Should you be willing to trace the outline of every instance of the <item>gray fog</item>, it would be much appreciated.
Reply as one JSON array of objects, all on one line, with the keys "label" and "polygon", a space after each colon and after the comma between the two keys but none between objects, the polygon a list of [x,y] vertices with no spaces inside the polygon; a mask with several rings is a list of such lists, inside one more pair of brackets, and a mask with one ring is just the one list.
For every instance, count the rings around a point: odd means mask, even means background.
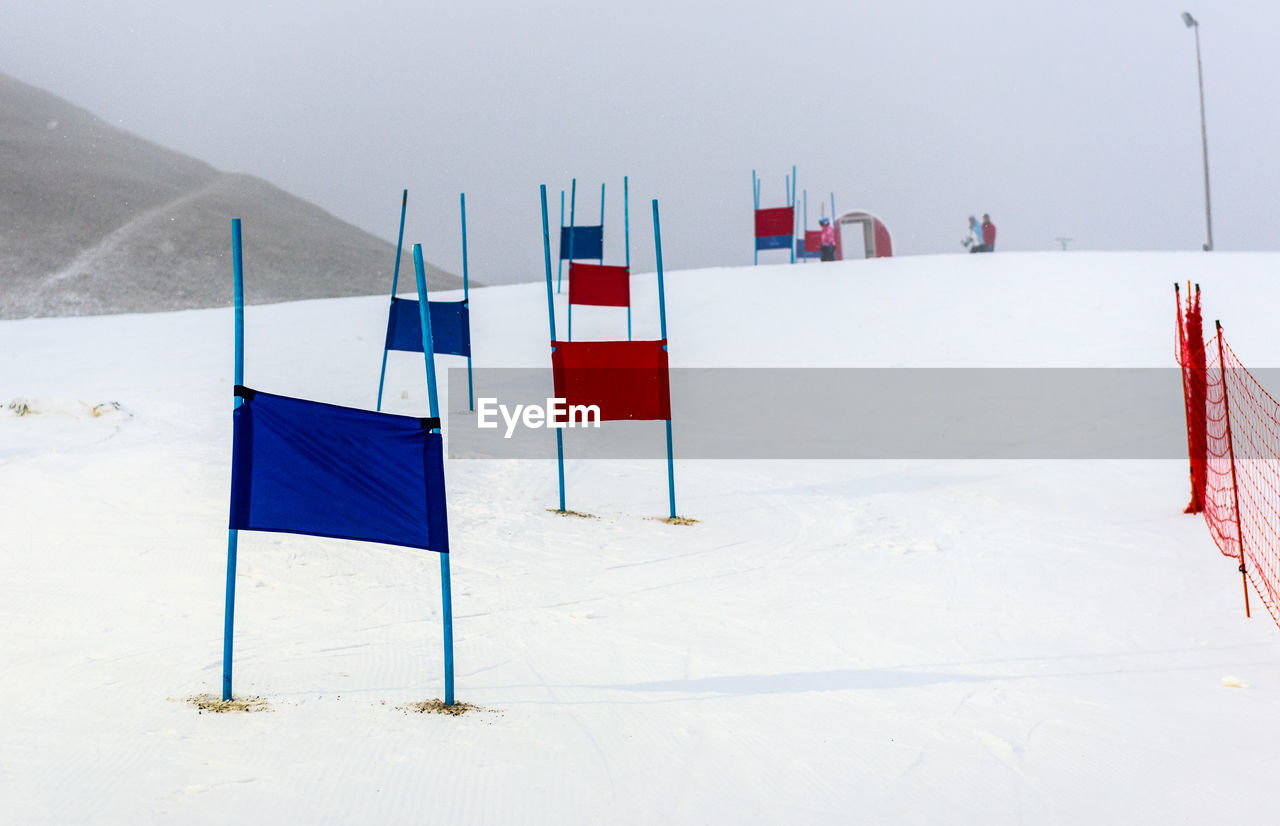
[{"label": "gray fog", "polygon": [[[889,226],[897,254],[961,253],[968,214],[990,212],[1002,250],[1197,250],[1206,237],[1195,32],[1179,16],[1189,10],[1200,23],[1216,250],[1280,250],[1276,229],[1280,186],[1278,98],[1280,5],[1273,0],[1173,3],[1164,0],[800,2],[509,2],[162,0],[44,0],[8,4],[0,32],[0,71],[60,96],[119,127],[227,171],[254,174],[394,243],[403,188],[410,192],[405,244],[421,242],[429,260],[461,273],[458,194],[466,191],[471,276],[486,283],[538,280],[543,272],[538,184],[547,184],[554,234],[562,191],[578,178],[578,223],[598,223],[601,183],[606,183],[606,264],[623,262],[623,175],[630,179],[632,261],[638,271],[654,267],[650,199],[659,198],[667,269],[749,264],[752,259],[751,171],[762,178],[762,207],[785,204],[785,178],[795,163],[811,229],[834,192],[836,210],[870,209]],[[761,263],[786,261],[785,253],[770,252]]]}]

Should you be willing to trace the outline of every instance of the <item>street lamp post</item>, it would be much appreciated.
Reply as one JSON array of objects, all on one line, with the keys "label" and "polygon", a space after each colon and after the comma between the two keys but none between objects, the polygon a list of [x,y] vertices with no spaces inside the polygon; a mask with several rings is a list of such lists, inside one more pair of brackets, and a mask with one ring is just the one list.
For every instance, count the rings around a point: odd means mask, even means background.
[{"label": "street lamp post", "polygon": [[1207,234],[1207,242],[1204,246],[1205,252],[1214,250],[1211,213],[1209,173],[1207,142],[1207,132],[1205,118],[1204,93],[1198,21],[1188,12],[1183,12],[1181,16],[1186,27],[1195,29],[1195,36],[1197,60],[1197,70],[1199,86],[1200,111],[1202,131],[1202,143],[1205,189],[1205,203]]}]

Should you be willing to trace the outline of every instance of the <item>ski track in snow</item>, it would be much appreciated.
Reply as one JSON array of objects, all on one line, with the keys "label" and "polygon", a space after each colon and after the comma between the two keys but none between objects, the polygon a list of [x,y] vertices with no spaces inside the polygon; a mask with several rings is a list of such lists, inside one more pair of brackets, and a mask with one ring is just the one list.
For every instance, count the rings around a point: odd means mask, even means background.
[{"label": "ski track in snow", "polygon": [[36,305],[40,297],[54,290],[64,288],[64,282],[87,275],[104,258],[113,252],[145,226],[165,214],[181,207],[204,196],[224,183],[228,176],[221,175],[204,186],[188,192],[139,214],[106,235],[97,243],[81,252],[63,269],[45,276],[36,287],[34,296]]}]

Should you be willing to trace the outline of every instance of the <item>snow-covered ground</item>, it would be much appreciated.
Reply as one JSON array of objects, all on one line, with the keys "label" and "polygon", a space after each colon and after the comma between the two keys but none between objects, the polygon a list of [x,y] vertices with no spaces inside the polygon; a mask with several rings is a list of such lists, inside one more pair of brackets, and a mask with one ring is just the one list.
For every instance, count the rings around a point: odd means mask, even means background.
[{"label": "snow-covered ground", "polygon": [[[1186,461],[680,461],[680,398],[674,398],[678,510],[696,525],[665,525],[665,462],[600,460],[569,463],[570,505],[599,519],[556,516],[556,465],[543,461],[448,461],[458,699],[485,709],[456,717],[405,712],[406,704],[443,695],[438,558],[402,548],[285,535],[242,533],[239,548],[235,694],[264,696],[270,712],[200,715],[185,699],[220,689],[233,347],[230,309],[159,314],[0,322],[0,404],[24,399],[33,413],[0,412],[0,709],[0,797],[4,822],[27,823],[1157,823],[1268,822],[1274,807],[1264,794],[1280,765],[1280,636],[1265,613],[1245,621],[1236,567],[1217,553],[1201,520],[1180,513],[1188,492]],[[1252,367],[1280,366],[1274,323],[1280,254],[1048,253],[934,257],[667,273],[672,365],[703,367],[1171,367],[1174,281],[1203,285],[1207,319],[1222,318],[1236,352]],[[374,296],[248,308],[245,383],[264,390],[371,409],[376,392],[387,299]],[[476,365],[547,367],[545,287],[531,283],[472,291]],[[385,409],[425,414],[422,358],[391,354]],[[637,337],[657,336],[655,278],[634,277]],[[616,331],[616,314],[575,311],[575,339]]]}]

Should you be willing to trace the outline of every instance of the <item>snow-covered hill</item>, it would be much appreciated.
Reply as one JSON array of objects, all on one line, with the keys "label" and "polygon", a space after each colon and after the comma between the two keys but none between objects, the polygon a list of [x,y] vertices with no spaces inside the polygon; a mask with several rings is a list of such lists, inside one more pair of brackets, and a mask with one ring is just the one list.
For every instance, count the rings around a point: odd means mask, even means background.
[{"label": "snow-covered hill", "polygon": [[[247,260],[255,262],[259,276],[254,304],[310,298],[378,294],[389,287],[395,260],[394,246],[257,177],[221,172],[194,158],[141,139],[53,95],[0,73],[0,217],[0,319],[155,311],[227,306],[231,297],[221,278],[230,265],[230,218],[244,218]],[[461,285],[457,277],[429,264],[429,284],[452,288]],[[399,189],[386,192],[386,228],[394,232],[400,197]]]},{"label": "snow-covered hill", "polygon": [[[0,322],[0,403],[24,402],[0,413],[0,653],[0,704],[7,710],[0,765],[5,818],[18,823],[1038,823],[1266,821],[1280,703],[1280,639],[1267,616],[1244,621],[1238,573],[1215,549],[1200,519],[1181,514],[1188,490],[1186,461],[682,461],[679,398],[674,398],[679,510],[697,524],[665,525],[665,462],[602,460],[569,463],[570,504],[599,518],[558,517],[554,462],[501,460],[448,462],[458,698],[486,709],[455,718],[404,712],[404,705],[442,695],[438,565],[430,552],[305,537],[246,533],[240,537],[235,693],[266,697],[269,713],[199,715],[184,698],[219,690],[233,371],[231,310]],[[1272,318],[1280,254],[1041,254],[950,256],[667,273],[671,362],[677,367],[1170,367],[1174,281],[1201,283],[1208,318],[1221,318],[1239,355],[1254,367],[1280,364]],[[373,296],[247,308],[246,383],[267,391],[373,408],[387,300]],[[546,289],[532,284],[475,289],[471,296],[477,367],[547,367]],[[425,413],[421,357],[391,354],[385,409]],[[650,273],[633,279],[636,337],[657,337],[656,280]],[[575,310],[575,338],[601,338],[618,329],[616,314]]]}]

